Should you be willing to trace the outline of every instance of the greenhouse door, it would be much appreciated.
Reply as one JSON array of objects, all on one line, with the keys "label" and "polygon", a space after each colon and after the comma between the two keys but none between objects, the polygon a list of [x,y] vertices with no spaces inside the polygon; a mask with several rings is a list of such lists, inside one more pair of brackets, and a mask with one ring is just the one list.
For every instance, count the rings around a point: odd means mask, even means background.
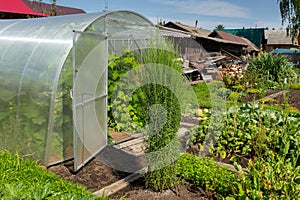
[{"label": "greenhouse door", "polygon": [[73,61],[73,88],[73,109],[74,131],[74,170],[76,171],[83,167],[85,163],[89,161],[107,145],[107,66],[107,42],[104,36],[80,32],[74,32]]}]

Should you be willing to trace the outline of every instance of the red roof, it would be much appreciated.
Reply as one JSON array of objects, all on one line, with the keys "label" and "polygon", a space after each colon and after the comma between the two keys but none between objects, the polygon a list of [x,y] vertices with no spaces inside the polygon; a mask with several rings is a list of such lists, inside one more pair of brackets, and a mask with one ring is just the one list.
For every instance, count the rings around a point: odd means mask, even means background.
[{"label": "red roof", "polygon": [[215,30],[214,32],[209,35],[212,37],[216,37],[229,41],[245,44],[247,45],[247,49],[246,47],[245,50],[255,51],[259,51],[259,50],[252,42],[245,38],[240,37],[229,33]]},{"label": "red roof", "polygon": [[23,14],[37,16],[47,16],[49,15],[40,12],[36,12],[34,11],[30,8],[21,0],[0,0],[0,12],[6,13],[10,13]]},{"label": "red roof", "polygon": [[[77,14],[81,13],[85,13],[85,11],[81,9],[57,5],[56,3],[55,8],[55,10],[53,10],[53,8],[52,4],[49,4],[37,1],[23,0],[24,3],[30,8],[34,11],[39,12],[44,12],[49,14],[62,15]],[[56,13],[53,13],[54,12]]]},{"label": "red roof", "polygon": [[243,38],[237,36],[229,33],[219,31],[215,31],[220,38],[222,39],[231,41],[241,43],[247,44]]}]

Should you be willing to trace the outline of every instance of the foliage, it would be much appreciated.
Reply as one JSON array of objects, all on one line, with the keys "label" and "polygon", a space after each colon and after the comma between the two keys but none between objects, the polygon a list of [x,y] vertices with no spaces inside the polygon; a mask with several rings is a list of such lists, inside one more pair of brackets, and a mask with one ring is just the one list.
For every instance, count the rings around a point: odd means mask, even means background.
[{"label": "foliage", "polygon": [[289,84],[289,86],[287,86],[291,89],[298,90],[300,90],[300,84]]},{"label": "foliage", "polygon": [[250,159],[247,169],[248,175],[243,172],[240,165],[236,164],[241,180],[238,184],[237,190],[234,190],[234,195],[229,195],[234,199],[298,199],[300,194],[300,181],[299,167],[297,162],[300,152],[300,132],[298,128],[300,124],[299,115],[290,113],[285,110],[273,110],[262,107],[257,104],[244,104],[241,106],[233,106],[228,108],[227,115],[224,124],[211,124],[209,119],[191,131],[191,140],[195,143],[203,143],[207,137],[212,126],[221,126],[222,128],[213,133],[216,140],[216,144],[208,144],[211,152],[222,157],[230,157],[232,161],[238,161],[240,156]]},{"label": "foliage", "polygon": [[215,30],[221,31],[225,29],[224,25],[222,24],[218,24],[215,28]]},{"label": "foliage", "polygon": [[[230,107],[227,112],[227,116],[223,124],[217,125],[224,127],[218,132],[214,133],[217,140],[216,147],[212,147],[217,154],[223,151],[227,152],[227,155],[234,154],[238,154],[252,158],[257,157],[263,157],[267,159],[270,155],[282,153],[277,148],[284,148],[288,151],[293,151],[298,145],[298,137],[300,137],[300,133],[297,128],[300,124],[299,119],[293,116],[287,116],[287,114],[282,111],[278,111],[266,109],[255,104],[244,104],[240,107]],[[210,122],[208,121],[191,130],[191,138],[193,142],[203,142],[209,129]]]},{"label": "foliage", "polygon": [[[141,108],[138,104],[134,99],[138,98],[139,94],[133,95],[133,103],[128,106],[125,105],[126,99],[125,93],[131,89],[128,88],[123,89],[126,83],[122,82],[122,77],[124,77],[128,71],[138,66],[138,59],[135,53],[127,49],[122,52],[122,55],[109,55],[108,72],[108,125],[120,131],[124,131],[124,130],[133,132],[135,131],[139,131],[138,127],[143,127],[144,125],[143,120],[135,115],[141,112]],[[121,115],[121,117],[126,116],[122,113],[129,113],[134,123],[130,123],[131,120],[125,119],[121,120],[123,124],[116,122],[116,115]],[[113,100],[112,96],[114,91],[118,91],[122,86],[123,88],[116,95],[116,96]]]},{"label": "foliage", "polygon": [[260,56],[256,57],[250,62],[248,67],[246,71],[246,75],[244,81],[251,85],[252,87],[261,89],[266,88],[271,88],[277,85],[275,84],[284,84],[284,79],[287,78],[289,83],[295,81],[297,76],[293,69],[289,67],[289,63],[285,55],[276,55],[269,53],[265,53]]},{"label": "foliage", "polygon": [[200,107],[204,107],[208,108],[212,107],[210,96],[209,89],[208,91],[207,83],[201,83],[199,84],[193,85],[193,88],[197,97],[199,104]]},{"label": "foliage", "polygon": [[237,187],[237,186],[241,181],[237,175],[233,172],[224,167],[219,166],[212,158],[208,158],[206,157],[200,158],[195,155],[185,153],[176,161],[177,169],[177,174],[181,177],[197,186],[200,186],[208,190],[216,191],[219,195],[225,197],[233,194]]},{"label": "foliage", "polygon": [[30,161],[29,159],[25,159],[21,158],[18,154],[13,155],[6,151],[0,151],[0,198],[3,199],[108,199],[104,197],[102,198],[97,198],[94,196],[83,187],[78,185],[73,185],[72,183],[59,178],[54,174],[47,171],[38,165],[37,162]]},{"label": "foliage", "polygon": [[299,1],[283,0],[277,0],[277,1],[279,4],[282,21],[282,24],[287,21],[288,23],[287,29],[289,34],[290,34],[294,37],[292,38],[296,38],[298,33],[299,33],[300,23],[300,3]]},{"label": "foliage", "polygon": [[272,157],[267,160],[262,159],[258,159],[253,162],[249,162],[248,170],[249,172],[247,175],[242,171],[240,166],[236,164],[236,167],[239,171],[240,176],[242,180],[238,185],[238,192],[234,195],[236,200],[237,199],[300,199],[300,166],[296,166],[287,160],[281,157],[278,158]]},{"label": "foliage", "polygon": [[[145,131],[146,136],[145,140],[146,144],[145,152],[148,160],[148,173],[145,175],[146,185],[152,188],[156,191],[161,191],[168,188],[176,187],[177,183],[176,174],[176,167],[174,163],[177,157],[179,157],[179,150],[180,144],[177,138],[177,132],[180,126],[181,114],[181,106],[175,94],[168,88],[162,85],[151,82],[145,85],[140,89],[145,93],[146,100],[144,110],[149,110],[147,124],[151,126]],[[181,63],[176,61],[178,57],[171,42],[156,38],[157,44],[152,44],[152,46],[144,51],[141,59],[143,64],[156,66],[158,64],[162,66],[155,70],[168,70],[157,74],[161,77],[153,77],[151,73],[147,75],[146,79],[153,80],[159,79],[169,81],[169,85],[172,87],[176,86],[176,77],[169,77],[169,73],[167,72],[170,68],[181,74]],[[161,119],[161,115],[164,119]],[[165,114],[162,113],[163,110]]]}]

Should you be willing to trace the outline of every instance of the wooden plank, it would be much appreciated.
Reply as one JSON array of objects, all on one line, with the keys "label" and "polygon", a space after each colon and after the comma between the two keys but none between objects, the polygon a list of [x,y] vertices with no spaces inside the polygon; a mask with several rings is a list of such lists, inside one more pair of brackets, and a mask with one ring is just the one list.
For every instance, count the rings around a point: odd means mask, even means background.
[{"label": "wooden plank", "polygon": [[141,177],[141,174],[139,173],[134,173],[110,185],[105,187],[100,190],[93,193],[95,195],[98,197],[102,197],[103,195],[105,196],[109,196],[128,186],[129,184],[135,181]]}]

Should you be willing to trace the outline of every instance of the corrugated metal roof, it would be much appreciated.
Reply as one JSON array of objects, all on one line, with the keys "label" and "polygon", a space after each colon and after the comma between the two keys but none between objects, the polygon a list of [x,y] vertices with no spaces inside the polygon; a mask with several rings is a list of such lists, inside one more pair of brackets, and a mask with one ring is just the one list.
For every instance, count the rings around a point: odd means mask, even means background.
[{"label": "corrugated metal roof", "polygon": [[189,38],[191,37],[191,34],[190,34],[186,32],[171,28],[167,27],[160,26],[162,27],[159,27],[160,34],[164,36],[173,37]]},{"label": "corrugated metal roof", "polygon": [[225,32],[230,33],[237,36],[246,38],[256,45],[259,48],[262,43],[262,41],[264,37],[264,28],[255,28],[253,29],[249,28],[251,29],[224,29],[221,31]]},{"label": "corrugated metal roof", "polygon": [[211,36],[218,37],[222,39],[232,41],[234,42],[246,44],[245,40],[244,40],[240,37],[226,32],[218,31],[217,30],[215,31],[208,36]]},{"label": "corrugated metal roof", "polygon": [[259,51],[259,50],[256,46],[256,45],[251,42],[251,41],[246,38],[240,37],[226,32],[218,31],[217,30],[215,31],[208,36],[217,37],[218,37],[222,39],[226,40],[243,44],[247,45],[247,47],[244,47],[244,50],[253,51]]},{"label": "corrugated metal roof", "polygon": [[176,26],[180,28],[181,30],[189,32],[189,33],[203,36],[208,36],[211,32],[210,30],[206,30],[204,29],[198,28],[183,24],[179,23],[171,22],[169,22],[163,26],[167,27],[174,28],[174,26]]}]

